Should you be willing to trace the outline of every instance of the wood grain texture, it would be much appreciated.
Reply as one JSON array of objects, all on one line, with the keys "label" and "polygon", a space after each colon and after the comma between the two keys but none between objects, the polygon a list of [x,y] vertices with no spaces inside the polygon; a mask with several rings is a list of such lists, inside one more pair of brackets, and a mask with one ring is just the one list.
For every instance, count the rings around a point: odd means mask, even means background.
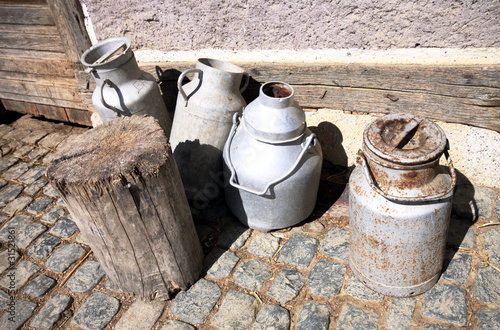
[{"label": "wood grain texture", "polygon": [[0,71],[0,93],[20,94],[19,98],[21,98],[25,95],[48,98],[52,98],[56,104],[58,100],[62,100],[81,103],[81,99],[76,86],[76,80],[69,78],[56,76],[42,75],[32,75],[20,73]]},{"label": "wood grain texture", "polygon": [[64,49],[62,44],[59,35],[35,34],[31,34],[12,32],[2,32],[0,35],[0,48],[7,49],[35,50],[39,51],[64,52]]},{"label": "wood grain texture", "polygon": [[[257,97],[260,84],[269,81],[283,81],[294,86],[296,99],[303,108],[327,108],[357,113],[377,113],[381,114],[402,112],[416,114],[435,120],[464,124],[500,131],[500,64],[492,65],[476,65],[450,61],[450,65],[436,66],[431,65],[381,64],[324,64],[269,63],[263,62],[241,63],[233,62],[246,70],[251,75],[251,84],[243,95],[248,103]],[[179,73],[188,68],[194,68],[195,63],[179,62],[141,63],[142,70],[155,74],[157,65],[168,73],[163,78],[165,83],[177,80]]]},{"label": "wood grain texture", "polygon": [[86,31],[84,20],[84,16],[79,0],[47,0],[48,3],[58,29],[64,50],[69,60],[76,63],[80,62],[80,58],[84,51],[92,46],[90,39]]},{"label": "wood grain texture", "polygon": [[61,195],[96,257],[111,280],[124,292],[133,293],[144,299],[167,299],[179,289],[187,289],[198,277],[202,267],[203,255],[177,168],[165,135],[156,120],[151,117],[124,117],[108,122],[72,139],[60,148],[56,156],[47,169],[47,175],[51,183]]},{"label": "wood grain texture", "polygon": [[47,5],[29,4],[24,4],[20,3],[16,4],[4,4],[0,3],[0,24],[18,24],[41,25],[55,25],[55,22],[51,13],[50,9]]},{"label": "wood grain texture", "polygon": [[42,51],[4,49],[0,49],[0,71],[21,72],[28,74],[55,75],[65,77],[74,77],[75,65],[74,63],[68,61],[64,53],[58,53]]}]

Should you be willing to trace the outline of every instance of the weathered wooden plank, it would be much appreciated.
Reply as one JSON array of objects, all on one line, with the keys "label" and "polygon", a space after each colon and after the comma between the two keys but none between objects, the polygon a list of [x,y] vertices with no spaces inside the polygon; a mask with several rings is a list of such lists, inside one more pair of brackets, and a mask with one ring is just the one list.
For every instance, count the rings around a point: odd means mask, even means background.
[{"label": "weathered wooden plank", "polygon": [[29,103],[42,104],[57,106],[67,108],[72,108],[84,110],[87,110],[87,106],[81,102],[77,102],[69,100],[57,99],[44,97],[36,96],[21,94],[16,94],[5,92],[0,91],[0,99],[6,99],[10,100],[21,101]]},{"label": "weathered wooden plank", "polygon": [[82,125],[88,126],[92,126],[91,116],[92,112],[87,110],[75,109],[66,108],[66,114],[69,122],[76,123]]},{"label": "weathered wooden plank", "polygon": [[38,113],[46,118],[61,121],[68,122],[69,120],[66,113],[66,109],[62,107],[53,106],[40,104],[36,104],[37,110],[38,108]]},{"label": "weathered wooden plank", "polygon": [[8,4],[12,5],[16,5],[25,4],[31,5],[35,4],[35,5],[39,4],[40,5],[47,4],[47,1],[45,0],[0,0],[0,5]]},{"label": "weathered wooden plank", "polygon": [[59,35],[35,34],[23,34],[15,32],[5,32],[0,33],[0,48],[9,49],[38,50],[39,51],[64,52],[64,49],[62,44]]},{"label": "weathered wooden plank", "polygon": [[0,49],[0,71],[23,72],[30,74],[53,75],[68,77],[74,77],[75,65],[74,63],[68,61],[64,53],[58,53],[42,51],[5,49]]},{"label": "weathered wooden plank", "polygon": [[[248,70],[253,82],[243,95],[248,103],[257,97],[259,84],[269,81],[284,81],[294,86],[297,100],[303,107],[337,109],[360,113],[381,113],[412,112],[432,119],[464,124],[500,131],[500,65],[480,65],[455,63],[443,66],[427,65],[376,64],[312,63],[305,64],[283,63],[234,63]],[[168,72],[162,79],[166,85],[176,80],[183,70],[194,67],[194,63],[180,62],[166,62],[164,63],[146,63],[140,64],[143,70],[156,74],[155,65]]]},{"label": "weathered wooden plank", "polygon": [[84,15],[82,11],[81,5],[78,0],[47,0],[51,11],[60,34],[64,50],[69,60],[76,63],[80,61],[80,58],[84,51],[91,47],[92,44],[86,30],[84,23]]},{"label": "weathered wooden plank", "polygon": [[22,24],[45,25],[55,25],[55,22],[52,16],[50,9],[47,5],[35,5],[29,4],[25,5],[19,4],[14,5],[6,4],[0,4],[0,24]]},{"label": "weathered wooden plank", "polygon": [[13,33],[26,34],[50,35],[59,36],[59,32],[56,26],[44,25],[35,25],[13,24],[0,24],[0,33],[9,32]]},{"label": "weathered wooden plank", "polygon": [[37,106],[33,103],[28,103],[26,102],[7,99],[2,99],[2,102],[6,110],[16,111],[17,112],[29,114],[39,115]]},{"label": "weathered wooden plank", "polygon": [[0,92],[15,94],[26,95],[57,99],[66,100],[74,102],[82,102],[76,86],[76,82],[74,79],[56,76],[40,75],[29,75],[21,73],[7,72],[0,71]]}]

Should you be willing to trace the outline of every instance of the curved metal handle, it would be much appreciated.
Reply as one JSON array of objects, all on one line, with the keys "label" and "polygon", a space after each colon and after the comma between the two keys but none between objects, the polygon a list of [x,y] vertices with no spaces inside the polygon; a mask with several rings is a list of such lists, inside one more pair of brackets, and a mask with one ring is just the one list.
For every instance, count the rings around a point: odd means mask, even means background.
[{"label": "curved metal handle", "polygon": [[242,87],[240,89],[240,93],[243,93],[246,89],[248,86],[250,81],[250,77],[248,73],[246,72],[244,72],[243,75],[243,79],[245,79],[245,82],[244,82]]},{"label": "curved metal handle", "polygon": [[315,134],[311,134],[310,136],[306,138],[305,143],[302,148],[302,149],[291,168],[283,175],[267,184],[265,188],[259,191],[251,188],[246,187],[241,185],[236,182],[236,172],[232,163],[230,155],[230,147],[235,133],[240,121],[239,113],[236,113],[233,118],[233,125],[229,136],[227,141],[225,145],[225,152],[227,156],[227,164],[231,173],[229,181],[230,185],[234,187],[248,192],[256,195],[261,196],[265,194],[270,187],[278,183],[286,178],[294,171],[295,171],[301,160],[303,156],[307,150],[315,140]]},{"label": "curved metal handle", "polygon": [[156,67],[155,65],[155,70],[158,78],[157,81],[160,82],[161,80],[161,78],[164,72],[161,68],[161,67],[157,65]]},{"label": "curved metal handle", "polygon": [[362,150],[358,151],[359,160],[361,160],[361,164],[363,167],[365,176],[368,182],[373,189],[384,198],[394,201],[403,202],[428,202],[438,200],[446,197],[454,188],[456,184],[457,177],[456,172],[451,159],[447,151],[444,152],[452,177],[452,181],[449,187],[444,192],[437,194],[428,196],[416,197],[407,197],[390,195],[385,192],[379,188],[374,179],[369,169],[366,158]]},{"label": "curved metal handle", "polygon": [[116,86],[113,82],[108,79],[105,79],[101,85],[100,92],[100,100],[103,105],[107,108],[118,113],[120,115],[123,111],[111,105],[110,105],[105,101],[103,92],[104,88],[105,85],[107,84],[114,89],[116,88]]},{"label": "curved metal handle", "polygon": [[198,73],[199,81],[200,81],[198,86],[195,90],[195,91],[198,89],[202,82],[203,72],[201,69],[188,69],[181,73],[181,74],[178,79],[177,84],[180,93],[183,98],[184,98],[185,102],[185,106],[187,107],[188,103],[188,97],[182,88],[182,82],[186,75],[187,74],[193,72]]}]

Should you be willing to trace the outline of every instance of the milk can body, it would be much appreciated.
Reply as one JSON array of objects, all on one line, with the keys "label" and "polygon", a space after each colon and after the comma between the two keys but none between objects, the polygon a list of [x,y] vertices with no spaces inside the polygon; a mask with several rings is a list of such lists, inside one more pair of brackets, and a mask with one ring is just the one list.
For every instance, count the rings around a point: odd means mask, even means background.
[{"label": "milk can body", "polygon": [[[170,140],[172,150],[182,178],[187,197],[193,201],[194,206],[203,206],[208,201],[217,197],[223,191],[222,151],[232,125],[232,118],[235,113],[241,113],[246,103],[241,94],[246,88],[248,84],[248,75],[239,67],[230,63],[218,60],[204,58],[197,61],[196,68],[184,71],[179,78],[178,83],[179,90]],[[182,86],[183,78],[192,71],[196,74],[193,80]]]},{"label": "milk can body", "polygon": [[[259,97],[246,107],[242,118],[235,117],[235,121],[224,150],[224,167],[226,180],[225,195],[228,206],[241,222],[251,228],[266,231],[292,226],[307,218],[313,210],[316,202],[322,163],[322,152],[319,142],[306,126],[304,112],[293,99],[293,87],[280,82],[269,82],[261,87]],[[271,97],[268,91],[274,87],[286,94]]]},{"label": "milk can body", "polygon": [[[403,297],[418,295],[430,289],[439,278],[443,264],[454,188],[456,181],[455,171],[445,149],[447,144],[444,132],[436,125],[430,121],[409,115],[395,114],[378,118],[367,126],[364,133],[363,146],[358,159],[358,164],[349,179],[350,240],[350,266],[356,277],[369,288],[385,295]],[[439,159],[443,154],[447,156],[449,171],[439,164]]]},{"label": "milk can body", "polygon": [[131,43],[129,39],[125,37],[107,39],[89,48],[82,56],[81,61],[92,74],[96,83],[96,87],[92,96],[92,102],[102,122],[108,121],[122,116],[141,115],[149,115],[155,117],[168,136],[170,132],[172,122],[163,100],[158,86],[154,77],[148,73],[141,70],[136,62],[134,54],[130,47]]}]

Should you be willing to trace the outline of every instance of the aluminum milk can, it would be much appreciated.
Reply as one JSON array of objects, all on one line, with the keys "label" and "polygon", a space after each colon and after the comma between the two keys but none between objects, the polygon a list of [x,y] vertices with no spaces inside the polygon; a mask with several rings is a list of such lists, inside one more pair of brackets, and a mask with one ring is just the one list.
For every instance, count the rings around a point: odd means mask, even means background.
[{"label": "aluminum milk can", "polygon": [[241,222],[251,228],[266,231],[292,226],[307,218],[315,207],[322,165],[322,151],[318,140],[306,126],[305,115],[302,109],[293,99],[294,90],[290,85],[280,82],[268,82],[261,86],[259,96],[245,108],[242,118],[235,115],[232,129],[224,149],[225,178],[229,180],[225,188],[225,195],[228,206]]},{"label": "aluminum milk can", "polygon": [[[241,112],[246,103],[241,94],[248,87],[249,77],[243,69],[230,63],[213,59],[203,58],[198,60],[195,69],[188,69],[181,74],[178,80],[178,94],[170,141],[174,156],[182,178],[187,197],[192,200],[195,207],[203,207],[209,201],[219,196],[223,189],[222,153],[225,142],[231,129],[233,115]],[[187,73],[196,73],[195,78],[183,86],[182,82]]]},{"label": "aluminum milk can", "polygon": [[[456,174],[447,151],[447,140],[442,129],[431,121],[406,114],[391,114],[379,118],[371,122],[364,130],[362,149],[359,153],[358,164],[351,175],[349,183],[350,235],[350,267],[357,278],[368,287],[384,295],[403,297],[418,295],[428,290],[438,281],[443,263],[454,189],[456,182]],[[443,153],[447,159],[449,170],[438,164]]]},{"label": "aluminum milk can", "polygon": [[149,115],[155,117],[168,136],[171,128],[171,119],[161,95],[159,88],[154,77],[148,73],[141,70],[136,62],[134,54],[130,47],[132,42],[125,37],[107,39],[98,43],[85,51],[81,58],[81,62],[88,67],[87,72],[91,72],[97,84],[92,96],[93,104],[103,123],[121,116],[142,115]]}]

